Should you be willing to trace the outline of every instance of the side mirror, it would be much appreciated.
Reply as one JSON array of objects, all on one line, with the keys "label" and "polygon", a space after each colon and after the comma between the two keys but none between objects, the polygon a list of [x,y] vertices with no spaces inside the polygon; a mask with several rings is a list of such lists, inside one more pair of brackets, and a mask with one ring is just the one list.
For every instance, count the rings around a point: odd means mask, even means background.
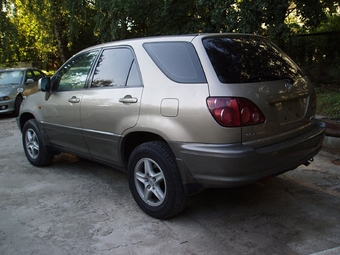
[{"label": "side mirror", "polygon": [[44,77],[40,79],[39,78],[38,85],[38,89],[43,92],[50,92],[51,90],[51,81],[50,77]]}]

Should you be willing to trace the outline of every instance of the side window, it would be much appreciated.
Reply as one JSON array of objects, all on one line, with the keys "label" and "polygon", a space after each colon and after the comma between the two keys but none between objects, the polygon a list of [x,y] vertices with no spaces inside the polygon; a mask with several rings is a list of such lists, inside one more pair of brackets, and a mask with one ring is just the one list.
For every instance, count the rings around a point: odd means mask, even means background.
[{"label": "side window", "polygon": [[195,49],[191,43],[185,42],[158,42],[156,43],[147,43],[143,44],[143,46],[149,55],[162,72],[169,78],[174,81],[180,83],[205,83],[206,79],[199,59]]},{"label": "side window", "polygon": [[84,89],[89,72],[92,64],[94,60],[98,53],[98,51],[90,52],[78,55],[69,60],[58,72],[53,78],[53,90],[64,91],[71,90]]},{"label": "side window", "polygon": [[34,77],[34,81],[38,81],[40,78],[45,77],[45,75],[39,71],[37,70],[33,70]]},{"label": "side window", "polygon": [[132,53],[130,49],[126,48],[116,48],[112,49],[105,49],[99,59],[98,63],[96,67],[95,72],[91,86],[92,88],[111,87],[139,86],[141,86],[141,81],[138,70],[136,62]]},{"label": "side window", "polygon": [[131,67],[129,75],[127,82],[127,86],[131,87],[135,87],[143,85],[142,84],[142,83],[139,72],[136,61],[134,60]]},{"label": "side window", "polygon": [[34,81],[34,79],[33,75],[32,70],[27,70],[26,73],[25,83],[29,82],[29,78],[32,82],[33,79]]}]

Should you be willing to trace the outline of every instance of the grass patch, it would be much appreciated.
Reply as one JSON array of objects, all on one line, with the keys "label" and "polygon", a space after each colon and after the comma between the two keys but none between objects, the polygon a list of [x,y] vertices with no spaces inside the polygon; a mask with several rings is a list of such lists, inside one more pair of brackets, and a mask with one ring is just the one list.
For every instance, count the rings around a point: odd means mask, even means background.
[{"label": "grass patch", "polygon": [[340,90],[338,89],[332,89],[326,88],[319,87],[315,88],[317,96],[317,110],[316,108],[317,115],[326,116],[331,118],[338,119],[340,120]]}]

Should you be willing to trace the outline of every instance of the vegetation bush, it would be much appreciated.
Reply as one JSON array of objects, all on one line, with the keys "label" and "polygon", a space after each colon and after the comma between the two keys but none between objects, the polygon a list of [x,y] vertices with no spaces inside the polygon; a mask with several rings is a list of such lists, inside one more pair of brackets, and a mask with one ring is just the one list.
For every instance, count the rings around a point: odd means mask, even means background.
[{"label": "vegetation bush", "polygon": [[[330,86],[338,90],[340,81],[340,0],[291,0],[287,1],[277,0],[180,0],[94,0],[1,0],[0,5],[0,67],[10,66],[17,62],[35,62],[40,61],[46,70],[55,70],[71,56],[83,48],[99,43],[128,38],[170,34],[200,33],[211,32],[236,32],[258,34],[268,37],[291,56],[305,71],[322,96],[324,89]],[[333,94],[334,90],[329,93]]]}]

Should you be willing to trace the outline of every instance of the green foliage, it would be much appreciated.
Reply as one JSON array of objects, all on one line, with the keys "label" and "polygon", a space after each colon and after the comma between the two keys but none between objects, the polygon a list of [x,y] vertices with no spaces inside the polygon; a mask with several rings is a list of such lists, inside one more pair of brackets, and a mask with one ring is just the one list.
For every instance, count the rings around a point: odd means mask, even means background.
[{"label": "green foliage", "polygon": [[[2,8],[0,12],[0,56],[1,62],[8,62],[27,60],[47,62],[53,60],[59,65],[76,52],[88,46],[96,43],[128,38],[157,35],[214,32],[236,32],[255,33],[269,37],[283,48],[287,47],[287,41],[292,46],[298,46],[304,48],[304,42],[291,37],[295,33],[303,31],[309,33],[320,27],[327,27],[327,14],[329,17],[338,11],[339,0],[216,0],[71,0],[0,0]],[[311,51],[306,54],[298,52],[291,52],[300,60],[315,61],[315,57],[312,53],[312,48],[319,47],[323,42],[326,46],[326,41],[317,43],[313,40],[310,44]],[[325,62],[331,62],[339,56],[331,57],[328,53]]]},{"label": "green foliage", "polygon": [[76,52],[86,47],[97,43],[98,42],[93,33],[93,19],[95,12],[92,3],[85,0],[63,0],[59,1],[53,0],[8,0],[2,3],[3,8],[0,13],[1,25],[0,36],[1,34],[0,52],[1,62],[11,63],[15,61],[43,61],[47,66],[47,62],[52,60],[58,66]]},{"label": "green foliage", "polygon": [[340,90],[336,90],[327,88],[316,88],[317,96],[317,114],[323,116],[331,117],[336,119],[340,119]]},{"label": "green foliage", "polygon": [[[321,26],[314,31],[318,33],[323,33],[328,34],[323,36],[318,39],[317,44],[319,51],[323,53],[323,57],[321,61],[320,61],[322,65],[329,67],[335,63],[337,63],[337,65],[340,69],[340,48],[339,50],[340,40],[340,16],[328,16],[327,22],[321,23]],[[336,31],[339,32],[338,34],[332,33]]]},{"label": "green foliage", "polygon": [[0,8],[1,6],[0,13],[0,61],[5,64],[1,64],[1,66],[9,66],[12,61],[12,59],[17,59],[16,55],[18,51],[18,49],[17,45],[12,43],[17,37],[17,28],[11,22],[7,15],[7,11],[10,6],[10,5],[7,1],[1,0],[0,1]]},{"label": "green foliage", "polygon": [[286,46],[288,52],[305,70],[310,79],[318,86],[326,83],[336,85],[334,86],[339,86],[340,80],[340,47],[339,49],[340,41],[340,16],[336,15],[328,15],[326,20],[324,21],[315,29],[309,35],[292,37]]}]

